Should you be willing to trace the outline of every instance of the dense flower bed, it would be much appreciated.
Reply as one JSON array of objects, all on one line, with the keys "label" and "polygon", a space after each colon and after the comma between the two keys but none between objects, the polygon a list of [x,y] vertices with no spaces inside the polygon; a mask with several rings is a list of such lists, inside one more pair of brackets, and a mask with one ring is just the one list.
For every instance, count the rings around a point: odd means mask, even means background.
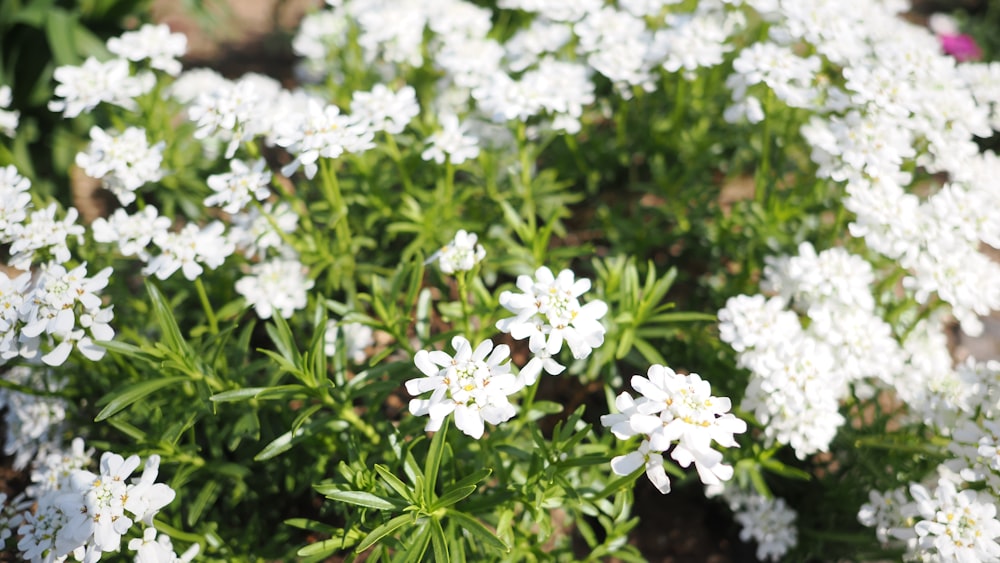
[{"label": "dense flower bed", "polygon": [[[6,453],[31,484],[3,499],[0,548],[28,561],[322,560],[333,557],[409,560],[643,560],[630,535],[642,516],[633,512],[635,481],[647,478],[660,494],[696,486],[733,513],[728,526],[764,560],[904,558],[925,561],[984,561],[1000,559],[1000,424],[1000,363],[955,357],[948,333],[980,334],[983,317],[1000,308],[1000,266],[982,251],[1000,247],[1000,158],[979,143],[1000,128],[1000,63],[979,62],[975,43],[948,20],[934,19],[934,32],[901,19],[905,1],[655,0],[584,1],[332,0],[304,18],[291,44],[300,57],[294,89],[259,73],[227,78],[212,70],[183,67],[186,36],[152,23],[82,47],[78,64],[53,65],[48,110],[63,117],[59,135],[73,156],[52,172],[35,169],[12,85],[0,88],[0,367]],[[97,184],[97,207],[81,205],[83,177]]]}]

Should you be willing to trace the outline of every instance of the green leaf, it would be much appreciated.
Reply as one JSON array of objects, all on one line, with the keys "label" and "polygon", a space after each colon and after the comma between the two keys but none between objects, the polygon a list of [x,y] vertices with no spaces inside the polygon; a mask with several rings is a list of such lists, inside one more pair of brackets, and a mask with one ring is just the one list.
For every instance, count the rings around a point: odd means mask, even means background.
[{"label": "green leaf", "polygon": [[184,375],[146,381],[133,384],[114,392],[110,393],[101,399],[98,404],[107,404],[95,418],[95,422],[100,422],[116,414],[127,407],[160,389],[179,382],[189,380]]},{"label": "green leaf", "polygon": [[655,316],[650,319],[651,322],[661,323],[676,322],[696,322],[700,321],[709,322],[717,322],[717,315],[686,311],[680,311],[678,312],[664,313]]},{"label": "green leaf", "polygon": [[478,485],[467,485],[465,486],[457,486],[450,489],[439,498],[431,504],[430,510],[433,511],[439,508],[451,506],[462,500],[472,494],[478,487]]},{"label": "green leaf", "polygon": [[399,509],[403,507],[402,503],[364,491],[345,491],[336,489],[334,485],[320,485],[314,487],[319,493],[325,495],[329,499],[359,506],[381,510],[392,510]]},{"label": "green leaf", "polygon": [[501,540],[488,528],[477,519],[470,516],[462,512],[452,509],[447,509],[447,514],[458,525],[488,547],[505,552],[509,552],[509,547]]},{"label": "green leaf", "polygon": [[435,561],[444,562],[451,562],[445,534],[438,519],[431,519],[431,533],[432,547]]},{"label": "green leaf", "polygon": [[355,552],[362,552],[405,525],[412,520],[412,514],[402,514],[379,526],[366,536],[364,540],[357,546]]},{"label": "green leaf", "polygon": [[186,519],[187,527],[193,527],[197,522],[207,507],[215,501],[221,491],[219,481],[215,479],[207,481],[193,502],[190,506]]},{"label": "green leaf", "polygon": [[210,400],[216,402],[225,402],[242,401],[252,399],[274,399],[287,397],[300,394],[309,395],[310,389],[306,386],[295,384],[290,384],[272,387],[257,387],[238,389],[215,394],[210,397]]},{"label": "green leaf", "polygon": [[152,303],[154,314],[162,331],[162,340],[169,350],[188,353],[188,347],[185,340],[182,335],[173,314],[173,307],[168,303],[163,295],[152,282],[146,281],[146,287]]},{"label": "green leaf", "polygon": [[45,23],[46,37],[52,52],[56,65],[75,65],[79,63],[79,57],[73,44],[74,29],[77,25],[74,17],[63,9],[55,9],[48,12]]},{"label": "green leaf", "polygon": [[444,451],[445,439],[449,425],[450,417],[445,419],[440,429],[434,434],[429,447],[425,463],[424,474],[424,489],[423,493],[425,504],[430,505],[434,500],[436,495],[435,490],[438,474]]},{"label": "green leaf", "polygon": [[412,502],[416,501],[416,493],[386,467],[380,464],[375,464],[374,469],[398,495]]}]

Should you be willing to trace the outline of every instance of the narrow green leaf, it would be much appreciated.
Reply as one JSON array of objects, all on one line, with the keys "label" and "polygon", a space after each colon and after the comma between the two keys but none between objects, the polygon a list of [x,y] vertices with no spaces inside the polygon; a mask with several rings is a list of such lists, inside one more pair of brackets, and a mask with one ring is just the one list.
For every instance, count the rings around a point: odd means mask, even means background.
[{"label": "narrow green leaf", "polygon": [[299,395],[306,395],[310,393],[310,388],[297,384],[291,384],[272,387],[257,387],[245,388],[222,392],[211,396],[210,400],[216,402],[224,402],[243,401],[251,399],[275,399]]},{"label": "narrow green leaf", "polygon": [[472,494],[478,487],[478,485],[467,485],[465,486],[458,486],[451,488],[447,491],[430,506],[430,510],[433,511],[439,508],[451,506],[457,503]]},{"label": "narrow green leaf", "polygon": [[183,376],[175,376],[166,378],[144,381],[130,385],[117,391],[113,391],[101,399],[98,404],[107,404],[95,418],[95,422],[100,422],[116,414],[127,407],[160,389],[179,382],[189,379]]},{"label": "narrow green leaf", "polygon": [[501,540],[488,528],[477,519],[470,516],[462,512],[452,509],[447,509],[447,514],[451,518],[463,529],[482,542],[487,547],[505,552],[509,551],[509,547]]},{"label": "narrow green leaf", "polygon": [[440,523],[436,518],[430,520],[432,547],[435,561],[444,562],[451,562],[447,545],[447,541]]},{"label": "narrow green leaf", "polygon": [[422,560],[431,541],[432,533],[430,529],[429,519],[422,518],[416,530],[408,537],[404,543],[404,548],[401,553],[394,557],[394,561],[401,563],[416,563]]},{"label": "narrow green leaf", "polygon": [[397,494],[411,502],[417,503],[415,492],[409,487],[386,467],[380,464],[375,464],[375,470]]},{"label": "narrow green leaf", "polygon": [[412,520],[411,514],[402,514],[379,526],[366,536],[364,540],[357,546],[355,552],[362,552],[405,525]]},{"label": "narrow green leaf", "polygon": [[187,348],[186,342],[181,333],[173,314],[173,309],[166,299],[153,283],[146,281],[146,288],[153,306],[153,311],[162,332],[163,341],[168,350],[179,352],[187,352]]},{"label": "narrow green leaf", "polygon": [[450,424],[450,417],[444,419],[445,420],[440,429],[434,434],[429,447],[425,463],[424,474],[424,487],[423,494],[425,503],[428,505],[432,504],[436,496],[435,491],[438,474],[444,451],[444,447],[447,431]]},{"label": "narrow green leaf", "polygon": [[220,485],[218,481],[213,479],[206,482],[190,506],[186,519],[187,527],[194,527],[207,507],[215,501],[221,491]]},{"label": "narrow green leaf", "polygon": [[653,317],[649,320],[651,323],[684,322],[699,322],[697,321],[713,322],[717,321],[716,315],[697,312],[680,311],[678,312],[673,312],[660,314]]},{"label": "narrow green leaf", "polygon": [[57,65],[74,65],[79,63],[79,57],[72,42],[74,35],[74,28],[77,24],[74,17],[64,9],[54,9],[48,12],[45,22],[46,37],[53,55],[53,59]]},{"label": "narrow green leaf", "polygon": [[392,510],[401,508],[402,504],[380,496],[364,491],[349,491],[337,490],[334,486],[330,485],[324,486],[314,486],[318,493],[325,495],[328,499],[373,509],[382,510]]}]

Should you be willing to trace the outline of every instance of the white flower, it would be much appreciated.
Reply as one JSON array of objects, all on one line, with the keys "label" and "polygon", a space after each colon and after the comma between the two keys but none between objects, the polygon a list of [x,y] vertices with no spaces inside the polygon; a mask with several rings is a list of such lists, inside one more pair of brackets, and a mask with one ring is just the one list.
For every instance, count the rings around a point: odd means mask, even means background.
[{"label": "white flower", "polygon": [[86,263],[68,271],[60,264],[51,263],[44,266],[30,296],[32,307],[24,316],[24,324],[20,332],[21,355],[27,358],[34,358],[39,351],[43,334],[49,342],[56,342],[56,346],[40,359],[49,366],[62,365],[74,346],[89,359],[96,361],[104,357],[105,349],[94,342],[112,340],[114,332],[110,325],[113,315],[110,307],[102,308],[102,301],[96,292],[106,287],[112,271],[111,267],[105,268],[92,277],[87,277]]},{"label": "white flower", "polygon": [[[616,406],[622,413],[601,416],[602,425],[611,428],[617,437],[624,439],[637,435],[643,435],[645,451],[640,451],[642,459],[649,460],[649,452],[664,452],[671,449],[671,457],[684,467],[694,464],[702,482],[707,485],[717,485],[733,476],[733,468],[722,463],[722,454],[711,447],[713,441],[724,447],[738,447],[733,434],[746,432],[747,424],[730,413],[731,403],[727,397],[712,397],[710,385],[697,374],[679,375],[668,367],[653,365],[648,370],[647,377],[633,376],[631,386],[643,396],[635,400],[627,393],[622,393],[616,400]],[[634,471],[638,457],[631,454],[627,463]],[[660,492],[669,492],[669,485],[663,486],[654,480]]]},{"label": "white flower", "polygon": [[400,134],[409,122],[420,113],[420,108],[417,102],[415,89],[411,86],[405,86],[394,93],[383,84],[378,84],[369,92],[358,91],[353,94],[351,108],[353,115],[359,119],[367,121],[372,131],[384,131],[390,134]]},{"label": "white flower", "polygon": [[57,203],[52,203],[47,208],[32,212],[25,223],[12,225],[9,266],[23,270],[28,270],[39,250],[48,250],[55,262],[64,263],[70,260],[71,256],[67,243],[74,238],[77,243],[81,243],[85,227],[75,224],[79,212],[73,206],[67,210],[63,220],[56,220]]},{"label": "white flower", "polygon": [[261,318],[268,319],[275,313],[285,318],[290,318],[295,311],[305,308],[307,301],[307,291],[313,287],[314,282],[306,277],[306,268],[297,260],[274,259],[251,266],[250,274],[238,280],[235,285],[236,291],[245,298]]},{"label": "white flower", "polygon": [[150,91],[155,81],[150,73],[131,77],[128,60],[122,59],[113,59],[103,63],[90,56],[81,66],[62,66],[55,69],[54,77],[60,84],[55,87],[54,94],[64,99],[50,101],[48,106],[51,111],[62,112],[65,117],[71,118],[90,111],[103,102],[123,107],[127,109],[136,109],[134,98]]},{"label": "white flower", "polygon": [[9,137],[14,137],[19,121],[19,111],[6,110],[12,102],[12,92],[10,86],[0,86],[0,132]]},{"label": "white flower", "polygon": [[439,164],[443,164],[447,159],[453,164],[461,164],[467,160],[476,158],[479,154],[478,140],[474,137],[466,135],[466,127],[459,123],[458,117],[452,114],[447,114],[438,118],[443,129],[432,134],[428,139],[430,146],[421,153],[423,160],[433,160]]},{"label": "white flower", "polygon": [[267,202],[258,209],[254,207],[245,212],[237,213],[231,217],[232,225],[228,238],[235,244],[236,249],[242,252],[249,259],[264,258],[268,251],[274,248],[279,256],[292,257],[296,255],[295,251],[287,245],[275,226],[283,233],[293,233],[297,226],[298,216],[287,203],[274,204]]},{"label": "white flower", "polygon": [[768,498],[755,494],[740,500],[741,507],[736,511],[734,518],[742,527],[739,536],[744,542],[752,540],[757,543],[756,557],[760,560],[778,561],[792,548],[797,545],[797,530],[795,526],[797,512],[787,506],[783,499]]},{"label": "white flower", "polygon": [[89,177],[102,179],[102,185],[113,193],[125,207],[135,201],[135,190],[147,183],[159,180],[163,174],[161,169],[162,155],[165,145],[162,141],[152,146],[148,145],[145,130],[131,126],[119,134],[111,134],[95,126],[90,129],[91,142],[86,152],[77,153],[75,161]]},{"label": "white flower", "polygon": [[0,242],[5,243],[12,242],[16,226],[24,222],[27,216],[27,210],[31,205],[31,197],[28,191],[31,185],[30,181],[19,174],[16,168],[12,164],[0,169]]},{"label": "white flower", "polygon": [[575,359],[585,358],[604,341],[605,328],[599,321],[608,312],[607,304],[600,300],[593,300],[582,307],[578,299],[591,288],[591,282],[587,279],[575,280],[575,274],[566,268],[555,277],[548,268],[543,266],[537,269],[534,278],[526,275],[519,276],[516,283],[520,293],[505,291],[500,295],[499,304],[516,315],[499,321],[495,324],[499,330],[518,340],[529,339],[529,350],[536,354],[544,353],[551,357],[561,351],[564,341],[569,347]]},{"label": "white flower", "polygon": [[159,232],[154,235],[153,242],[163,252],[152,258],[143,270],[143,275],[153,275],[162,280],[167,279],[179,269],[188,280],[193,281],[204,272],[203,264],[213,270],[223,263],[228,256],[234,252],[236,246],[224,236],[225,226],[220,222],[216,221],[202,228],[192,223],[187,224],[178,232]]},{"label": "white flower", "polygon": [[996,543],[1000,535],[1000,523],[997,519],[996,501],[988,494],[969,489],[959,492],[950,481],[941,478],[932,498],[920,485],[911,485],[911,493],[917,501],[918,512],[922,518],[914,527],[923,556],[936,555],[942,560],[966,562],[983,561],[995,561],[1000,559],[1000,544]]},{"label": "white flower", "polygon": [[149,260],[150,256],[147,250],[154,238],[165,236],[171,225],[170,219],[164,216],[159,216],[156,207],[147,204],[142,210],[130,215],[122,208],[116,209],[110,218],[98,218],[91,225],[92,233],[95,241],[103,243],[115,243],[123,256],[135,256],[144,262]]},{"label": "white flower", "polygon": [[295,157],[293,161],[282,168],[281,173],[286,176],[291,176],[301,165],[307,178],[312,179],[318,170],[317,162],[320,157],[336,158],[345,153],[361,153],[373,147],[374,134],[365,121],[355,116],[342,115],[337,106],[331,104],[323,105],[314,99],[310,99],[305,110],[293,114],[285,121],[275,125],[275,144],[285,148]]},{"label": "white flower", "polygon": [[869,492],[869,502],[861,506],[857,516],[860,523],[867,527],[874,527],[877,538],[884,546],[894,539],[901,539],[895,530],[905,525],[906,517],[903,512],[908,500],[904,486],[883,492],[873,490]]},{"label": "white flower", "polygon": [[324,351],[327,356],[335,356],[337,348],[337,343],[340,337],[341,328],[343,328],[344,347],[347,358],[357,364],[363,363],[367,358],[367,348],[375,344],[373,328],[360,323],[340,323],[334,320],[328,320],[327,325]]},{"label": "white flower", "polygon": [[136,552],[135,563],[188,563],[197,555],[200,549],[200,544],[195,543],[180,556],[176,554],[169,536],[162,534],[158,535],[157,530],[152,527],[148,527],[143,530],[143,537],[131,539],[128,544],[129,549]]},{"label": "white flower", "polygon": [[183,65],[176,59],[186,54],[187,44],[187,39],[185,35],[180,33],[171,33],[169,27],[165,24],[145,24],[138,31],[126,32],[119,37],[110,38],[107,42],[108,51],[132,61],[150,60],[150,65],[154,68],[162,70],[173,76],[179,75]]},{"label": "white flower", "polygon": [[468,233],[464,230],[459,230],[455,235],[452,241],[428,258],[427,262],[438,260],[442,273],[452,274],[458,271],[469,271],[485,257],[485,251],[481,244],[477,244],[477,235],[473,233]]},{"label": "white flower", "polygon": [[456,352],[453,357],[441,351],[418,351],[414,358],[415,364],[425,377],[408,380],[405,385],[410,395],[417,396],[430,391],[432,395],[426,399],[413,398],[409,404],[409,411],[416,416],[429,415],[426,431],[437,431],[446,417],[454,412],[456,426],[466,434],[479,440],[484,431],[484,421],[496,425],[513,417],[517,410],[508,400],[508,395],[515,393],[521,388],[516,379],[510,372],[510,362],[504,363],[509,357],[509,347],[505,345],[494,346],[491,340],[485,340],[473,350],[469,341],[461,336],[455,336],[451,343]]},{"label": "white flower", "polygon": [[207,184],[215,193],[204,200],[205,206],[221,206],[226,213],[234,214],[241,210],[254,199],[263,201],[270,195],[269,184],[271,180],[271,173],[265,170],[266,161],[262,158],[252,163],[252,168],[246,162],[236,159],[230,161],[231,172],[209,176]]},{"label": "white flower", "polygon": [[642,440],[639,449],[628,454],[614,457],[611,462],[612,470],[616,475],[627,476],[641,467],[645,467],[645,473],[654,486],[663,494],[670,493],[671,485],[663,464],[663,457],[659,451],[651,450],[649,440]]}]

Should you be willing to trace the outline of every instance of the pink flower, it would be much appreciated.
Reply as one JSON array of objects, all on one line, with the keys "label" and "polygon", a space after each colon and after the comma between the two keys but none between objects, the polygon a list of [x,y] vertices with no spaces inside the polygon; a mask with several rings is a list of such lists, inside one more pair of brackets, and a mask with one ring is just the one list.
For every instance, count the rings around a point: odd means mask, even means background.
[{"label": "pink flower", "polygon": [[966,34],[940,34],[939,38],[943,51],[961,62],[981,60],[982,52],[980,48],[972,37]]}]

